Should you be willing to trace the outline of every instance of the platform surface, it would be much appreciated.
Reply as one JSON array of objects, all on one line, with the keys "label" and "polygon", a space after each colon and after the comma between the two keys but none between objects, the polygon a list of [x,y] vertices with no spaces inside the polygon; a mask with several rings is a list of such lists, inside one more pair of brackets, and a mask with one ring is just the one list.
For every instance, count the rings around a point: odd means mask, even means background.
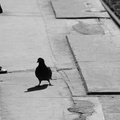
[{"label": "platform surface", "polygon": [[102,7],[101,3],[93,2],[92,0],[88,1],[86,0],[64,0],[66,1],[62,0],[53,0],[51,1],[53,9],[55,13],[56,18],[60,19],[71,18],[110,18],[110,17],[103,7]]},{"label": "platform surface", "polygon": [[84,36],[80,35],[68,35],[67,37],[73,51],[75,55],[77,61],[82,73],[88,89],[88,93],[95,92],[120,92],[120,73],[119,75],[120,67],[120,48],[118,40],[119,40],[120,36],[113,37],[109,36],[101,35],[92,36],[88,35]]}]

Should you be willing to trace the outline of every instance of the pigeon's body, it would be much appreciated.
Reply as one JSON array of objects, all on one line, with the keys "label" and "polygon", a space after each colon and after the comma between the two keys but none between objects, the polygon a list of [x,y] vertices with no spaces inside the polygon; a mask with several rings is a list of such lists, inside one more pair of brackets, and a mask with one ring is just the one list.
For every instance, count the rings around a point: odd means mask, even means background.
[{"label": "pigeon's body", "polygon": [[35,74],[39,81],[39,86],[41,83],[41,81],[45,80],[49,82],[49,86],[50,84],[51,86],[50,79],[52,79],[52,72],[49,66],[48,68],[45,64],[43,59],[41,58],[39,58],[38,61],[39,64],[35,71]]}]

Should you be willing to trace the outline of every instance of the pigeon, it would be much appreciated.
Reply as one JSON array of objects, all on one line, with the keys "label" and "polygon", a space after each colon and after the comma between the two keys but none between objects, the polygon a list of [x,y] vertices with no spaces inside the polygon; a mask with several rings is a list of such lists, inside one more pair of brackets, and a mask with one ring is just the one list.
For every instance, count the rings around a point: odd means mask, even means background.
[{"label": "pigeon", "polygon": [[50,79],[52,79],[52,72],[49,66],[48,68],[45,64],[45,62],[43,58],[38,58],[38,62],[37,60],[38,64],[38,65],[35,71],[35,74],[39,81],[38,87],[39,85],[40,87],[41,81],[45,80],[48,81],[50,86],[53,84],[50,83]]},{"label": "pigeon", "polygon": [[0,3],[0,13],[3,13],[3,11]]}]

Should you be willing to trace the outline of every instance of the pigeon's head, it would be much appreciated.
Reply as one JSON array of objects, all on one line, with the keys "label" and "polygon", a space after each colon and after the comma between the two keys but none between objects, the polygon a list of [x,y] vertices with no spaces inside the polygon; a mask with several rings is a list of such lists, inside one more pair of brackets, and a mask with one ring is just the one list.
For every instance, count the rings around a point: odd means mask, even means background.
[{"label": "pigeon's head", "polygon": [[40,64],[44,64],[44,59],[42,58],[38,58],[37,62]]}]

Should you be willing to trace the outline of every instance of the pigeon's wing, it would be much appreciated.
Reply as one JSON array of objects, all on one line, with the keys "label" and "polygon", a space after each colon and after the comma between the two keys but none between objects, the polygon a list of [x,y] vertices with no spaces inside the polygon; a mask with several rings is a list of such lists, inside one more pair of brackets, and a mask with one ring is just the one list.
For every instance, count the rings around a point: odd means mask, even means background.
[{"label": "pigeon's wing", "polygon": [[52,79],[52,71],[50,67],[48,67],[48,73],[49,79]]},{"label": "pigeon's wing", "polygon": [[38,66],[35,71],[35,74],[38,79],[39,77],[39,71]]}]

